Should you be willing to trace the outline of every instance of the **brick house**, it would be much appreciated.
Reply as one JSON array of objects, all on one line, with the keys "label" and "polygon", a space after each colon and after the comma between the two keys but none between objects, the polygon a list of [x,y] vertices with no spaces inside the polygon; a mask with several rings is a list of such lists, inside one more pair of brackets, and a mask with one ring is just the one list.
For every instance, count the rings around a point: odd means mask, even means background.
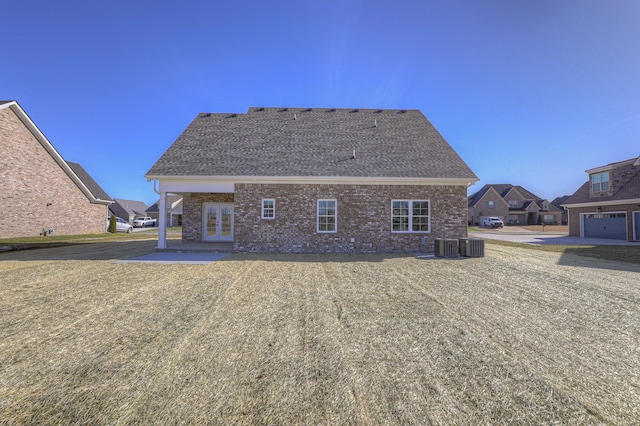
[{"label": "brick house", "polygon": [[97,185],[93,179],[87,179],[88,174],[77,163],[67,163],[16,101],[0,101],[0,174],[2,181],[0,188],[0,238],[31,236],[52,233],[59,235],[94,233],[105,233],[107,212],[111,201]]},{"label": "brick house", "polygon": [[[467,236],[466,213],[466,190],[478,178],[419,110],[250,108],[246,114],[199,114],[144,176],[157,182],[160,195],[159,210],[166,211],[168,193],[183,196],[182,237],[183,242],[230,241],[237,252],[397,252],[433,250],[434,238],[458,238]],[[158,248],[166,248],[166,218],[160,214]]]},{"label": "brick house", "polygon": [[572,195],[562,204],[569,210],[569,236],[615,239],[631,241],[640,241],[640,157],[586,170],[590,178]]},{"label": "brick house", "polygon": [[534,225],[539,223],[550,224],[562,224],[562,209],[554,205],[547,200],[539,197],[521,186],[516,186],[509,184],[488,184],[468,197],[468,223],[474,225],[481,224],[486,217],[499,217],[505,224],[518,225]]}]

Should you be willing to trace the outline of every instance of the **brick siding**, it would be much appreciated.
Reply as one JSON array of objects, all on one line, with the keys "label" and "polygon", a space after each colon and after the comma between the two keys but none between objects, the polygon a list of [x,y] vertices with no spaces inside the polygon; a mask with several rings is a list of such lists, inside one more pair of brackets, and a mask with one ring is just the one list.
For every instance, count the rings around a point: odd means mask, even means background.
[{"label": "brick siding", "polygon": [[202,216],[203,208],[203,203],[210,202],[230,203],[234,202],[234,194],[230,193],[213,194],[205,193],[189,193],[183,195],[182,233],[182,238],[183,242],[201,242],[203,233],[203,220]]},{"label": "brick siding", "polygon": [[91,203],[81,191],[10,108],[5,108],[0,110],[0,196],[0,238],[6,238],[39,235],[43,229],[52,228],[55,235],[66,235],[92,233],[104,233],[106,229],[107,206]]},{"label": "brick siding", "polygon": [[[467,236],[466,216],[467,202],[465,186],[336,185],[235,184],[235,194],[185,194],[183,209],[183,241],[202,241],[202,202],[234,202],[234,249],[239,252],[392,252],[433,251],[435,238],[459,238]],[[430,200],[431,232],[402,234],[391,232],[391,201],[396,199],[419,200]],[[316,219],[318,199],[337,199],[337,233],[318,233]],[[262,198],[275,199],[275,219],[261,219]]]},{"label": "brick siding", "polygon": [[[633,213],[640,211],[640,206],[637,204],[627,204],[623,205],[600,206],[601,213],[620,212],[626,212],[627,226],[627,237],[628,241],[634,241],[633,218]],[[580,237],[581,233],[581,226],[580,215],[583,213],[596,213],[598,207],[591,206],[586,207],[573,207],[569,209],[569,235],[572,236]]]}]

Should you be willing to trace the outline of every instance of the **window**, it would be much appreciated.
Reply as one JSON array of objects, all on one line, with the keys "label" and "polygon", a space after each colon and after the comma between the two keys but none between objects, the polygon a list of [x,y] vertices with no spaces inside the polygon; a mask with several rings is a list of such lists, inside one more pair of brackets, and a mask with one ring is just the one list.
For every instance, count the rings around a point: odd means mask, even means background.
[{"label": "window", "polygon": [[597,192],[602,192],[609,191],[609,172],[602,172],[604,173],[592,174],[592,192],[596,193]]},{"label": "window", "polygon": [[317,232],[337,232],[337,200],[318,200],[317,219]]},{"label": "window", "polygon": [[488,208],[492,209],[495,208],[495,202],[493,201],[488,201]]},{"label": "window", "polygon": [[274,219],[275,217],[275,200],[273,199],[263,199],[262,202],[262,218],[265,219]]},{"label": "window", "polygon": [[514,208],[514,209],[518,207],[518,201],[516,200],[510,200],[508,201],[509,205],[510,208]]},{"label": "window", "polygon": [[392,200],[392,232],[430,232],[429,211],[429,201],[423,200]]}]

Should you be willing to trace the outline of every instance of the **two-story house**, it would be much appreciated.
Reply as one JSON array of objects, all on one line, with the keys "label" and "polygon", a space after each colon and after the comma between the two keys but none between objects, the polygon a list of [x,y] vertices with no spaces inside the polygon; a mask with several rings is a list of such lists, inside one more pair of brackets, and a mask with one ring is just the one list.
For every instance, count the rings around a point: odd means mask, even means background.
[{"label": "two-story house", "polygon": [[583,237],[616,239],[632,241],[640,241],[640,157],[586,170],[589,178],[573,195],[566,200],[564,206],[568,208],[569,214],[569,235]]},{"label": "two-story house", "polygon": [[468,197],[468,224],[473,225],[481,224],[486,217],[498,217],[508,224],[512,225],[555,224],[561,224],[562,210],[552,204],[547,200],[539,197],[521,186],[516,186],[509,184],[486,184],[478,191]]}]

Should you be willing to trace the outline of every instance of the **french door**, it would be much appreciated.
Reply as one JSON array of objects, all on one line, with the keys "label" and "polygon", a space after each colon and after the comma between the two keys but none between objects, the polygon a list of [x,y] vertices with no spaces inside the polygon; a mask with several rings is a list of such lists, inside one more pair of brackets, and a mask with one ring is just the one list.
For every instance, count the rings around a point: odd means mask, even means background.
[{"label": "french door", "polygon": [[203,203],[203,241],[233,241],[233,203]]}]

